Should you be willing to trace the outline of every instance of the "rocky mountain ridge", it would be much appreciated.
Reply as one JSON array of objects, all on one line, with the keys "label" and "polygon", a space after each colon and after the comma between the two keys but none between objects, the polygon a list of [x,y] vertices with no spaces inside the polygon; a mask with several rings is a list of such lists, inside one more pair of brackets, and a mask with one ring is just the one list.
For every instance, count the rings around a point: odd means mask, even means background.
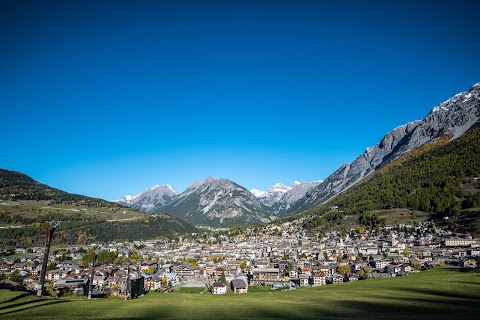
[{"label": "rocky mountain ridge", "polygon": [[408,153],[414,149],[446,133],[451,134],[453,140],[467,131],[470,127],[480,119],[480,83],[477,83],[467,91],[458,94],[434,107],[423,120],[411,122],[396,128],[384,136],[382,140],[371,148],[367,148],[365,152],[357,157],[352,163],[343,165],[327,178],[324,182],[308,192],[307,196],[299,200],[292,205],[290,213],[297,213],[324,202],[353,185],[364,177],[388,162],[395,160]]},{"label": "rocky mountain ridge", "polygon": [[191,223],[199,225],[220,226],[226,226],[267,222],[273,220],[275,217],[271,215],[267,207],[262,204],[255,196],[246,189],[227,179],[217,179],[209,177],[202,181],[198,181],[193,184],[183,192],[174,197],[171,202],[163,206],[156,207],[152,212],[157,213],[163,212],[179,217]]},{"label": "rocky mountain ridge", "polygon": [[447,133],[455,139],[463,134],[475,123],[480,120],[480,83],[476,83],[470,90],[458,94],[434,107],[423,120],[413,121],[400,126],[388,133],[374,146],[368,148],[351,163],[343,165],[323,181],[303,183],[294,183],[291,187],[278,183],[268,190],[264,191],[254,189],[250,191],[226,179],[218,179],[210,178],[195,183],[182,193],[175,196],[166,204],[157,203],[150,207],[144,203],[144,207],[148,207],[151,213],[158,212],[167,212],[195,224],[202,223],[211,225],[242,224],[270,221],[284,215],[298,213],[320,204],[349,188],[366,176],[388,163],[397,159],[422,145]]}]

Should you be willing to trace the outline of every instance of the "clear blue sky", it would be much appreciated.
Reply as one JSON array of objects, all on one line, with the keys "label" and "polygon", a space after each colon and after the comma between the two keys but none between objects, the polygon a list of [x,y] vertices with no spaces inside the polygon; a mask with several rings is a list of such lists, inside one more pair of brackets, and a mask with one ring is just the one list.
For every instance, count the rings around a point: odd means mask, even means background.
[{"label": "clear blue sky", "polygon": [[141,1],[3,1],[0,5],[0,116],[1,125],[0,167],[23,172],[42,182],[66,191],[107,199],[117,199],[126,194],[135,194],[154,185],[167,183],[182,191],[193,182],[211,176],[231,179],[247,188],[267,189],[277,182],[310,181],[324,179],[344,163],[351,162],[368,147],[374,145],[390,130],[407,122],[422,118],[437,104],[480,81],[480,28],[478,24],[479,6],[476,1]]}]

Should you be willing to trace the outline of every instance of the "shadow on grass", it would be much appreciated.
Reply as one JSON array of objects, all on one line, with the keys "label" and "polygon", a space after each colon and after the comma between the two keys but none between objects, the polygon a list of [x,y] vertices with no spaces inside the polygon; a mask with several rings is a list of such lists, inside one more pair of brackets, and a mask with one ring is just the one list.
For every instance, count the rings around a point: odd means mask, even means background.
[{"label": "shadow on grass", "polygon": [[468,319],[476,319],[480,311],[480,307],[478,295],[472,294],[455,294],[451,295],[434,289],[398,288],[399,292],[405,291],[412,294],[405,296],[404,292],[400,295],[395,294],[396,288],[391,294],[378,300],[373,299],[361,301],[341,300],[318,300],[318,296],[309,303],[308,299],[298,303],[273,303],[257,304],[254,300],[249,303],[234,305],[223,308],[214,303],[210,308],[201,305],[190,305],[183,307],[179,305],[173,308],[159,305],[154,308],[147,308],[143,310],[141,315],[137,315],[135,319],[228,319],[371,319],[404,319],[408,318],[435,319],[450,319],[460,317]]},{"label": "shadow on grass", "polygon": [[[61,300],[57,300],[36,299],[28,301],[13,304],[6,306],[0,307],[0,316],[3,315],[10,314],[30,309],[43,307],[43,306],[62,303],[68,302],[69,301]],[[14,309],[16,310],[11,310]]]},{"label": "shadow on grass", "polygon": [[29,296],[33,295],[30,293],[28,293],[26,292],[14,297],[13,297],[10,299],[4,301],[0,303],[0,309],[1,311],[1,306],[4,304],[13,302],[26,297]]},{"label": "shadow on grass", "polygon": [[435,270],[442,271],[454,272],[467,273],[480,273],[480,268],[469,268],[451,267],[440,267],[442,268],[438,268]]},{"label": "shadow on grass", "polygon": [[[434,296],[438,298],[449,298],[456,299],[471,300],[480,301],[480,292],[476,291],[473,293],[457,293],[449,291],[449,292],[444,291],[430,288],[426,289],[409,287],[410,288],[399,288],[396,290],[401,290],[403,291],[421,294],[423,295]],[[467,291],[469,290],[464,290]]]}]

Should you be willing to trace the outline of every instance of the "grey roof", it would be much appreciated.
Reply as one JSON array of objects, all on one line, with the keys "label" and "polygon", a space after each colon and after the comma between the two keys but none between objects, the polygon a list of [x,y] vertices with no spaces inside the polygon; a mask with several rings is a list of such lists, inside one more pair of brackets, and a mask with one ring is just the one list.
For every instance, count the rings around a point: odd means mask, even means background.
[{"label": "grey roof", "polygon": [[89,279],[85,278],[82,278],[78,279],[61,279],[57,281],[54,283],[54,287],[79,287],[87,285],[89,281]]},{"label": "grey roof", "polygon": [[244,280],[242,279],[233,279],[231,282],[232,286],[235,288],[243,289],[247,288],[247,286]]}]

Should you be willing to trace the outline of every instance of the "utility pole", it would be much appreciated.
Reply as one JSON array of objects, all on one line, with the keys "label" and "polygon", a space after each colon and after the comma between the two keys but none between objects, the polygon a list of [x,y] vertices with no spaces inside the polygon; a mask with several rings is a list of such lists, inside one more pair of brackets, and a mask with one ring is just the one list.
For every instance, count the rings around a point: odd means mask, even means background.
[{"label": "utility pole", "polygon": [[37,296],[40,297],[43,295],[45,279],[49,253],[52,239],[53,239],[53,234],[55,230],[59,225],[60,221],[53,220],[51,221],[45,221],[46,231],[46,237],[47,239],[45,247],[44,254],[42,262],[42,267],[40,281],[40,287],[37,292]]},{"label": "utility pole", "polygon": [[131,293],[130,280],[130,266],[128,266],[128,270],[126,278],[126,286],[125,299],[126,301],[129,297]]},{"label": "utility pole", "polygon": [[95,251],[93,254],[92,261],[91,276],[89,286],[88,300],[92,298],[93,285],[95,270],[96,259],[97,255]]}]

